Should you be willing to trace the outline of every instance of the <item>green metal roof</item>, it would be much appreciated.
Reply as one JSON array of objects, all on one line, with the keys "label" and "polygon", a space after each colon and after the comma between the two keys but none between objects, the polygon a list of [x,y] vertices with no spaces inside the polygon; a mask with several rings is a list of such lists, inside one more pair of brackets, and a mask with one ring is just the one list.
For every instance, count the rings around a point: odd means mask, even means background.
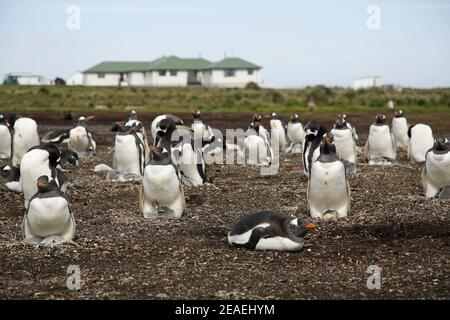
[{"label": "green metal roof", "polygon": [[199,70],[222,69],[259,69],[262,67],[239,58],[226,58],[218,62],[211,62],[202,58],[180,58],[176,56],[160,57],[153,61],[144,62],[106,61],[96,65],[95,66],[84,71],[84,73],[118,73],[134,71],[168,70]]}]

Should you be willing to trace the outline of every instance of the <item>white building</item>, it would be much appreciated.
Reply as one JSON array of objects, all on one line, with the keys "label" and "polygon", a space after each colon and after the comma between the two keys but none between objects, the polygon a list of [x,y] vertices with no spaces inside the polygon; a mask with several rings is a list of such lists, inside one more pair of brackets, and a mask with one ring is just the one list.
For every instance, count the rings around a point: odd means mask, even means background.
[{"label": "white building", "polygon": [[372,87],[377,87],[381,86],[381,77],[377,76],[367,76],[369,77],[365,77],[355,78],[353,81],[353,88],[354,90],[371,88]]},{"label": "white building", "polygon": [[82,72],[76,72],[68,78],[66,82],[66,85],[76,86],[79,85],[83,85],[83,81],[84,75]]},{"label": "white building", "polygon": [[153,61],[145,62],[121,62],[115,61],[103,62],[83,72],[84,77],[83,84],[89,86],[179,86],[198,85],[222,87],[243,87],[250,82],[256,82],[259,86],[262,82],[261,73],[261,67],[239,58],[226,58],[218,62],[211,62],[202,58],[181,58],[173,56],[159,58]]},{"label": "white building", "polygon": [[30,73],[26,72],[16,72],[14,73],[10,73],[5,75],[5,80],[8,81],[13,81],[18,84],[21,85],[46,85],[50,83],[42,76],[38,75],[34,75]]}]

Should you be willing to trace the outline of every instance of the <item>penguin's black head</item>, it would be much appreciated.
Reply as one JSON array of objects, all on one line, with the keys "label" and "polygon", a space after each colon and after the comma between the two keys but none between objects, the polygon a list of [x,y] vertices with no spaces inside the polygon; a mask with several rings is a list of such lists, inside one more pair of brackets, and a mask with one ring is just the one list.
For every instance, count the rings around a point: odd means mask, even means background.
[{"label": "penguin's black head", "polygon": [[305,128],[306,138],[308,141],[312,141],[318,136],[322,137],[326,132],[326,130],[319,122],[315,121],[312,121],[308,122]]},{"label": "penguin's black head", "polygon": [[163,136],[164,134],[173,132],[176,128],[176,125],[172,118],[165,118],[167,119],[162,119],[157,125],[157,129],[156,131],[159,136]]},{"label": "penguin's black head", "polygon": [[383,114],[378,114],[375,118],[375,122],[376,124],[381,125],[385,124],[386,120],[386,116]]},{"label": "penguin's black head", "polygon": [[74,166],[76,166],[78,165],[79,157],[77,153],[69,149],[61,149],[60,154],[61,152],[61,161],[59,162],[63,163],[67,162]]},{"label": "penguin's black head", "polygon": [[257,122],[258,123],[262,121],[262,116],[259,114],[254,114],[252,118],[253,123],[254,122]]},{"label": "penguin's black head", "polygon": [[345,122],[349,121],[348,120],[348,118],[346,114],[344,112],[343,114],[339,114],[341,115],[337,116]]},{"label": "penguin's black head", "polygon": [[343,129],[347,128],[347,124],[345,120],[344,121],[342,117],[341,117],[337,118],[337,119],[334,124],[334,128],[337,129]]},{"label": "penguin's black head", "polygon": [[293,219],[289,222],[289,226],[294,234],[298,237],[299,237],[303,238],[308,232],[317,227],[315,226],[317,225],[310,223],[305,223],[296,218],[297,219]]},{"label": "penguin's black head", "polygon": [[202,114],[198,109],[197,111],[192,113],[193,117],[193,120],[196,121],[201,121],[202,119]]},{"label": "penguin's black head", "polygon": [[257,133],[259,133],[259,130],[260,126],[258,122],[251,122],[249,126],[249,130],[253,130]]},{"label": "penguin's black head", "polygon": [[0,124],[4,125],[8,124],[7,123],[6,119],[3,114],[0,114]]},{"label": "penguin's black head", "polygon": [[137,114],[135,110],[131,110],[128,114],[128,120],[137,120]]},{"label": "penguin's black head", "polygon": [[85,126],[87,124],[87,120],[84,116],[80,116],[77,123],[80,126]]},{"label": "penguin's black head", "polygon": [[404,114],[402,110],[399,110],[395,112],[394,117],[398,118],[403,117],[404,117]]},{"label": "penguin's black head", "polygon": [[44,188],[48,185],[49,181],[49,180],[48,176],[44,175],[42,176],[41,176],[37,179],[37,183],[36,184],[39,190],[43,189]]},{"label": "penguin's black head", "polygon": [[293,123],[297,123],[301,120],[300,119],[297,113],[295,113],[291,116],[290,121]]},{"label": "penguin's black head", "polygon": [[7,180],[7,182],[15,181],[19,181],[20,177],[20,168],[12,165],[6,164],[7,165],[0,166],[0,176],[1,176]]},{"label": "penguin's black head", "polygon": [[153,147],[153,146],[149,148],[151,157],[151,162],[155,163],[156,162],[161,162],[167,160],[171,161],[170,160],[170,155],[168,151],[165,148],[161,147]]},{"label": "penguin's black head", "polygon": [[276,112],[272,112],[270,116],[270,119],[275,120],[280,120],[281,118]]},{"label": "penguin's black head", "polygon": [[433,151],[436,153],[447,153],[449,150],[450,152],[450,141],[446,138],[442,137],[438,137],[435,141],[433,147]]}]

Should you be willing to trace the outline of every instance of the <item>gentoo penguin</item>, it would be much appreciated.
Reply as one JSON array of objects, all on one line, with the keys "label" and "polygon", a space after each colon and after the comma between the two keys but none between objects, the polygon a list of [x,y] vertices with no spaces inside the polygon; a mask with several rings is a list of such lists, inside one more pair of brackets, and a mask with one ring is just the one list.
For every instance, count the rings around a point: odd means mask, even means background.
[{"label": "gentoo penguin", "polygon": [[357,151],[356,146],[351,129],[347,125],[345,121],[341,118],[338,118],[335,123],[332,130],[330,132],[334,137],[334,143],[336,147],[336,152],[338,156],[343,162],[345,166],[347,173],[356,173]]},{"label": "gentoo penguin", "polygon": [[157,127],[160,122],[165,119],[171,119],[175,125],[183,125],[183,120],[178,117],[174,115],[168,114],[163,114],[165,115],[160,115],[155,118],[152,122],[151,127],[151,132],[153,140],[153,146],[158,146],[159,138],[158,136],[157,138]]},{"label": "gentoo penguin", "polygon": [[338,116],[338,117],[343,120],[346,124],[346,125],[351,131],[353,135],[353,139],[356,141],[358,141],[359,138],[356,132],[356,127],[353,125],[351,123],[348,118],[348,117],[345,113]]},{"label": "gentoo penguin", "polygon": [[297,251],[302,249],[304,245],[304,238],[307,232],[316,227],[315,225],[310,223],[306,224],[300,222],[298,218],[293,218],[276,212],[264,211],[248,214],[239,220],[228,234],[228,240],[229,244],[238,247],[244,247],[248,249],[257,250]]},{"label": "gentoo penguin", "polygon": [[396,155],[396,151],[394,139],[389,127],[386,123],[386,119],[385,115],[379,114],[375,118],[375,122],[370,126],[368,139],[367,139],[365,147],[365,154],[368,161],[369,165],[382,164],[391,164],[395,163]]},{"label": "gentoo penguin", "polygon": [[294,113],[291,118],[287,126],[287,136],[290,142],[289,146],[286,150],[286,152],[291,152],[295,154],[300,154],[302,151],[304,141],[305,137],[305,132],[303,126],[297,113]]},{"label": "gentoo penguin", "polygon": [[57,166],[58,168],[63,169],[67,163],[73,166],[78,166],[79,164],[79,158],[77,153],[69,149],[65,148],[60,150],[61,155],[61,159]]},{"label": "gentoo penguin", "polygon": [[14,125],[14,129],[12,154],[12,163],[15,167],[19,165],[22,157],[29,149],[40,144],[39,139],[36,122],[30,118],[23,117],[15,120]]},{"label": "gentoo penguin", "polygon": [[37,191],[30,200],[29,206],[23,220],[22,227],[24,241],[37,245],[54,245],[72,241],[74,237],[76,227],[74,217],[67,199],[61,191],[54,180],[49,181],[48,175],[38,177],[36,185]]},{"label": "gentoo penguin", "polygon": [[304,143],[302,156],[303,160],[304,172],[306,176],[309,176],[309,173],[311,165],[318,157],[320,153],[319,147],[323,136],[328,132],[319,122],[315,121],[309,121],[305,127],[305,139]]},{"label": "gentoo penguin", "polygon": [[144,133],[139,130],[143,127],[140,123],[138,126],[130,126],[126,125],[119,130],[116,135],[113,160],[113,168],[123,175],[131,175],[128,180],[133,179],[140,180],[144,172],[145,160],[145,146],[142,140],[142,135],[138,135],[138,132],[142,134]]},{"label": "gentoo penguin", "polygon": [[140,203],[145,218],[155,218],[159,217],[174,218],[181,218],[185,205],[185,200],[179,172],[177,168],[171,161],[171,155],[167,149],[160,147],[150,147],[150,155],[151,159],[145,168],[144,175],[142,182],[140,194]]},{"label": "gentoo penguin", "polygon": [[8,164],[0,167],[0,176],[1,176],[6,180],[5,183],[5,187],[9,190],[14,192],[21,193],[22,191],[20,183],[20,168]]},{"label": "gentoo penguin", "polygon": [[58,130],[50,131],[45,134],[41,140],[42,143],[56,143],[61,144],[65,143],[66,145],[69,141],[70,135],[70,130],[64,129],[60,130]]},{"label": "gentoo penguin", "polygon": [[191,125],[191,127],[194,132],[194,139],[209,141],[213,135],[212,131],[209,125],[204,122],[203,119],[202,114],[198,109],[197,111],[192,113],[193,115],[193,121]]},{"label": "gentoo penguin", "polygon": [[48,176],[50,180],[54,178],[59,186],[59,184],[56,166],[57,166],[61,158],[61,154],[58,148],[51,144],[45,144],[31,148],[28,152],[23,155],[20,165],[20,182],[25,202],[25,208],[27,208],[31,197],[37,192],[36,181],[39,177],[44,175]]},{"label": "gentoo penguin", "polygon": [[434,143],[433,147],[427,152],[425,166],[422,173],[422,179],[425,195],[427,198],[434,197],[438,194],[440,194],[440,198],[445,199],[450,199],[450,143],[448,139],[439,136]]},{"label": "gentoo penguin", "polygon": [[88,120],[82,115],[78,120],[77,126],[70,130],[69,135],[69,140],[68,145],[69,149],[75,151],[81,158],[86,156],[95,155],[96,151],[96,143],[94,137],[92,133],[86,129],[86,125]]},{"label": "gentoo penguin", "polygon": [[407,154],[408,159],[412,162],[421,162],[425,161],[425,157],[426,153],[429,149],[433,147],[434,142],[432,130],[430,126],[423,124],[417,124],[410,126],[407,133],[409,138],[409,144]]},{"label": "gentoo penguin", "polygon": [[285,151],[288,142],[287,139],[286,134],[285,127],[281,118],[277,113],[273,112],[271,115],[270,120],[270,124],[272,135],[275,135],[276,140],[278,143],[279,148],[283,151]]},{"label": "gentoo penguin", "polygon": [[245,159],[245,163],[248,165],[263,166],[269,166],[272,161],[270,147],[267,142],[260,134],[260,127],[258,123],[252,122],[251,123],[246,133],[246,138],[245,136],[243,150],[240,151],[240,157]]},{"label": "gentoo penguin", "polygon": [[259,134],[270,146],[270,136],[269,131],[265,128],[263,124],[262,117],[260,114],[254,114],[252,118],[252,122],[253,122],[259,126]]},{"label": "gentoo penguin", "polygon": [[1,114],[0,115],[0,159],[9,159],[11,158],[12,138],[11,133],[9,129],[9,125],[5,117]]},{"label": "gentoo penguin", "polygon": [[402,110],[398,110],[400,111],[396,111],[392,120],[392,131],[395,141],[395,143],[397,150],[401,150],[406,151],[408,147],[409,143],[408,130],[408,125],[407,120]]},{"label": "gentoo penguin", "polygon": [[[206,123],[203,119],[202,113],[198,110],[195,112],[193,112],[193,121],[191,125],[193,132],[193,139],[202,141],[202,150],[204,154],[207,154],[212,156],[217,155],[222,155],[225,148],[226,150],[226,145],[223,141],[223,137],[219,131],[220,135],[215,135],[213,128]],[[214,163],[215,158],[211,158],[212,161],[208,162],[210,164]],[[217,132],[219,130],[214,130]]]},{"label": "gentoo penguin", "polygon": [[338,157],[336,153],[336,147],[333,143],[333,134],[327,133],[320,144],[320,155],[316,161],[311,166],[311,171],[307,187],[307,195],[308,211],[313,218],[322,218],[326,219],[332,217],[340,218],[348,215],[350,211],[350,189],[343,162]]},{"label": "gentoo penguin", "polygon": [[135,131],[138,137],[141,139],[144,146],[145,161],[147,162],[149,157],[148,141],[146,132],[144,124],[139,120],[138,119],[137,114],[135,110],[131,110],[129,113],[128,118],[125,124],[125,126],[131,126]]}]

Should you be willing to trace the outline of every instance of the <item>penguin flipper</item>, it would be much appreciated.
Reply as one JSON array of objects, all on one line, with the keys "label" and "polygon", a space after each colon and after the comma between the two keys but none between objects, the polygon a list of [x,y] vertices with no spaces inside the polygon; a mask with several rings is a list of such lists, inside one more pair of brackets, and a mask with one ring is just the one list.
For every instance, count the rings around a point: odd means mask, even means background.
[{"label": "penguin flipper", "polygon": [[248,249],[250,249],[255,250],[258,243],[261,238],[265,238],[270,237],[271,234],[269,228],[259,227],[257,228],[253,229],[252,233],[248,241],[244,244],[242,246]]}]

